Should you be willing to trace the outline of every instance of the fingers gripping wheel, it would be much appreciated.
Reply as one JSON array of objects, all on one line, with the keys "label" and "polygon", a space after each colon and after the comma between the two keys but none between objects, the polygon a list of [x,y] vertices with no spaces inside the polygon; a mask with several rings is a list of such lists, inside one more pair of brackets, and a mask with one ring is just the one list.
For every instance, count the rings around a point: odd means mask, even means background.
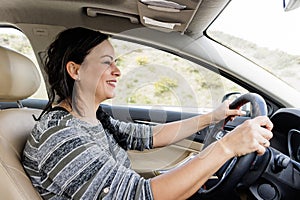
[{"label": "fingers gripping wheel", "polygon": [[[207,198],[211,198],[225,195],[231,193],[243,176],[247,172],[250,167],[256,156],[256,153],[251,153],[244,156],[239,157],[235,157],[228,161],[218,170],[216,174],[219,180],[212,186],[207,189],[202,189],[198,191],[198,192],[203,199]],[[246,103],[250,102],[251,106],[251,118],[259,116],[263,116],[267,115],[267,108],[266,104],[264,100],[260,95],[253,93],[248,93],[241,96],[231,103],[229,107],[231,109],[238,109]],[[215,136],[221,134],[214,133],[210,133],[208,137],[204,143],[205,148],[207,146],[216,140]],[[224,130],[225,124],[230,120],[230,116],[225,119],[223,126],[222,125],[221,131],[223,135],[227,133]]]},{"label": "fingers gripping wheel", "polygon": [[[259,95],[255,93],[248,93],[241,96],[231,103],[229,107],[231,109],[238,109],[245,104],[249,102],[251,103],[251,108],[252,106],[251,113],[251,118],[253,118],[259,116],[266,116],[267,114],[267,108],[265,100]],[[226,122],[228,121],[229,117],[228,117]]]}]

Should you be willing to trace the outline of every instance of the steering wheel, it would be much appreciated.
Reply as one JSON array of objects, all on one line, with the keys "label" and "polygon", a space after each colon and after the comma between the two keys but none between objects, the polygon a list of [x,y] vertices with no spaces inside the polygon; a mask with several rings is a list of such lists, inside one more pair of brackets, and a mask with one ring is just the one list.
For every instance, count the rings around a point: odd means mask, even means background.
[{"label": "steering wheel", "polygon": [[[208,189],[202,188],[198,191],[198,195],[200,195],[203,199],[207,198],[218,197],[223,197],[227,194],[230,194],[241,179],[246,173],[250,167],[252,163],[256,157],[256,153],[255,152],[239,157],[235,157],[227,161],[216,173],[219,179],[215,184]],[[229,107],[231,109],[238,109],[246,103],[250,102],[251,108],[250,117],[253,118],[258,116],[262,116],[267,115],[267,107],[264,99],[259,95],[255,93],[248,93],[239,97],[230,104]],[[215,132],[210,133],[207,137],[204,142],[204,148],[210,144],[226,134],[224,128],[230,118],[230,116],[225,119],[225,121],[220,122],[223,124],[222,128]]]}]

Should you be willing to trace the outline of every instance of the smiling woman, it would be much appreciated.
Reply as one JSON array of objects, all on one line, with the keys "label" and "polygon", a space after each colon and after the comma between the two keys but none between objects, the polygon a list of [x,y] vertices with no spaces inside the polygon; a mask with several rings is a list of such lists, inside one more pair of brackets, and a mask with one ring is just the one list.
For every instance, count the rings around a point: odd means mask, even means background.
[{"label": "smiling woman", "polygon": [[[42,197],[46,199],[93,199],[97,198],[118,199],[138,199],[142,200],[161,199],[186,199],[193,195],[210,176],[230,158],[255,151],[259,154],[263,154],[269,144],[268,140],[272,137],[272,122],[265,116],[260,116],[240,126],[245,128],[234,130],[229,134],[205,148],[200,154],[192,158],[187,165],[184,165],[152,179],[145,179],[131,169],[131,163],[126,150],[142,150],[164,147],[188,137],[212,123],[216,123],[226,118],[243,114],[238,108],[229,109],[229,102],[226,101],[209,113],[170,123],[161,124],[154,126],[143,124],[122,122],[111,117],[99,107],[103,100],[114,98],[115,83],[121,74],[115,62],[115,52],[106,34],[93,30],[80,27],[63,30],[50,45],[47,51],[45,67],[51,89],[49,102],[39,118],[28,139],[24,148],[22,160],[24,168]],[[192,181],[183,184],[179,181],[184,176]],[[178,189],[171,195],[169,191],[169,185]],[[265,125],[266,129],[260,126]],[[244,129],[249,133],[245,134]]]},{"label": "smiling woman", "polygon": [[[0,0],[0,29],[14,28],[23,32],[22,41],[11,35],[8,41],[6,33],[0,36],[3,46],[9,42],[10,46],[21,45],[21,52],[27,53],[31,43],[32,69],[40,68],[47,90],[44,100],[31,98],[18,95],[12,99],[11,94],[30,91],[22,87],[34,82],[38,87],[40,81],[24,76],[34,74],[24,66],[25,61],[6,56],[13,53],[7,48],[0,53],[0,156],[0,197],[6,200],[43,198],[48,199],[116,199],[128,200],[175,199],[262,199],[291,200],[300,196],[300,180],[298,148],[299,143],[291,143],[287,133],[300,130],[300,93],[273,75],[277,73],[279,77],[295,81],[299,79],[299,53],[286,53],[276,45],[271,48],[269,44],[289,43],[290,37],[295,44],[300,42],[292,33],[299,24],[293,20],[299,19],[298,9],[283,13],[282,1],[259,0],[168,0],[161,0],[159,5],[153,5],[157,0],[116,0],[112,1],[78,0],[57,0],[53,1],[29,0]],[[12,87],[9,80],[12,75],[19,85]],[[168,7],[171,1],[182,6],[177,9]],[[160,26],[162,21],[172,26]],[[289,21],[293,21],[295,26],[288,26]],[[293,14],[291,19],[285,17]]]}]

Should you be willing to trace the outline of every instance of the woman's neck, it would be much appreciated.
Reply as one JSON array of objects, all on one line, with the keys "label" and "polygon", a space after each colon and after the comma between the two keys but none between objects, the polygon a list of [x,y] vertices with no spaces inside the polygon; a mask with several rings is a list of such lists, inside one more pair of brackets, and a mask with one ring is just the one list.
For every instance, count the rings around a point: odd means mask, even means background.
[{"label": "woman's neck", "polygon": [[99,124],[99,121],[96,116],[96,111],[94,107],[87,105],[81,104],[80,102],[74,103],[71,100],[67,99],[62,100],[57,106],[59,106],[67,110],[69,113],[75,117],[87,122],[94,125]]}]

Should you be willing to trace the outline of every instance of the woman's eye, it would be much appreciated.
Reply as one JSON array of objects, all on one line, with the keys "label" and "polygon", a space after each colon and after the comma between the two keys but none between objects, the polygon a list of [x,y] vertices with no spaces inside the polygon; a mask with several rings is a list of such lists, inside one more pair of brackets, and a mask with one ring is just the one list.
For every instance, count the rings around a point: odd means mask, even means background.
[{"label": "woman's eye", "polygon": [[112,62],[108,61],[104,61],[106,62],[102,62],[103,64],[108,65],[110,66]]}]

